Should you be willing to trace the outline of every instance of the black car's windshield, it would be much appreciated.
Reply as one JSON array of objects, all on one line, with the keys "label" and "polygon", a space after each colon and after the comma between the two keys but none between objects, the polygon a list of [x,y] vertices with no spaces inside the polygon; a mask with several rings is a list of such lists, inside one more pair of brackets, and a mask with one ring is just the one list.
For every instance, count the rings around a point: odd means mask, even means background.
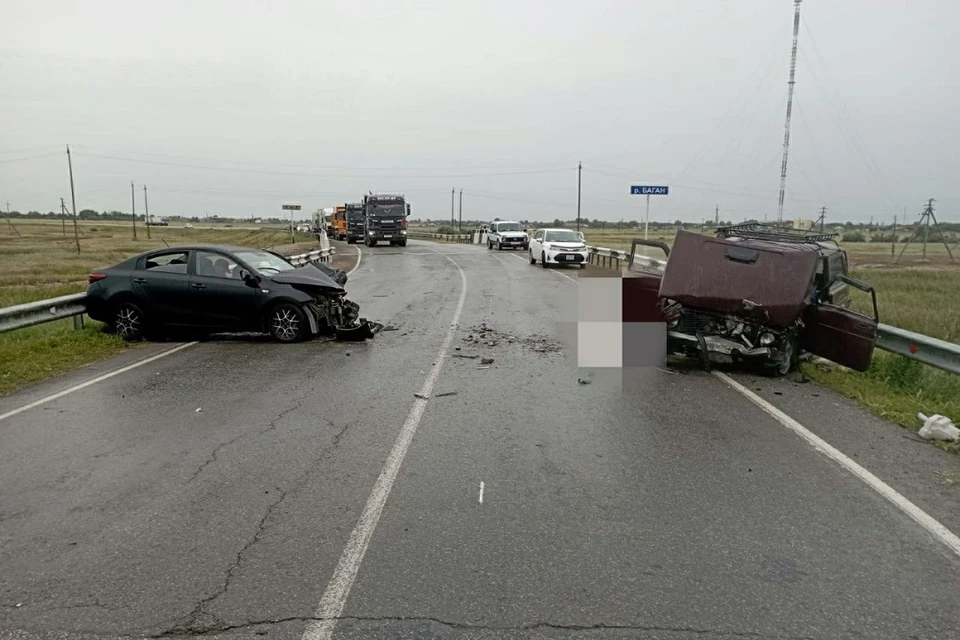
[{"label": "black car's windshield", "polygon": [[520,223],[500,223],[497,227],[498,232],[514,232],[522,230]]},{"label": "black car's windshield", "polygon": [[544,240],[548,242],[582,242],[579,236],[576,232],[567,230],[558,230],[556,231],[549,231],[545,232]]},{"label": "black car's windshield", "polygon": [[291,270],[297,268],[285,260],[275,255],[265,251],[249,250],[251,251],[239,251],[234,254],[258,273],[268,275]]}]

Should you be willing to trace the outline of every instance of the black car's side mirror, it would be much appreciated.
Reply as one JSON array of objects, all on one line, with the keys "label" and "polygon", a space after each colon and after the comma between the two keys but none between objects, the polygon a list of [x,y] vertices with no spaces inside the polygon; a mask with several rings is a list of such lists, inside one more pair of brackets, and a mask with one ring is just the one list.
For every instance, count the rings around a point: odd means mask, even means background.
[{"label": "black car's side mirror", "polygon": [[241,279],[250,286],[254,286],[259,284],[259,278],[248,271],[242,268],[239,273]]}]

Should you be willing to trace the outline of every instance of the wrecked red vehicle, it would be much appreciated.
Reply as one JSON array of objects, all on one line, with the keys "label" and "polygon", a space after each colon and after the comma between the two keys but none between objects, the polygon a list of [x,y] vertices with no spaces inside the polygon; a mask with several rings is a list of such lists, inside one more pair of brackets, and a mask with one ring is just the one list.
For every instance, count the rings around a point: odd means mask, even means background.
[{"label": "wrecked red vehicle", "polygon": [[[672,250],[659,241],[633,240],[628,271],[623,280],[623,310],[625,322],[666,322],[667,353],[698,358],[706,368],[713,363],[756,363],[773,375],[785,375],[795,367],[802,350],[859,371],[868,369],[877,335],[878,318],[875,289],[848,276],[846,254],[834,240],[834,234],[811,234],[753,223],[719,228],[715,237],[681,230],[677,233]],[[873,306],[873,318],[849,309],[849,290],[851,286],[870,294]],[[635,247],[643,245],[661,248],[668,258],[665,262],[637,256]]]}]

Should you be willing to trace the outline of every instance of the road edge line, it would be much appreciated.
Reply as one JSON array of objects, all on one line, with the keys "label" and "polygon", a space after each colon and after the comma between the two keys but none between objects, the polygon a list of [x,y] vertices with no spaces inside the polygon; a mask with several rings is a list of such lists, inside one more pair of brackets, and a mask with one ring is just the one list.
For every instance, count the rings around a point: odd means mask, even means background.
[{"label": "road edge line", "polygon": [[302,640],[329,640],[344,608],[363,559],[401,466],[424,413],[432,390],[439,377],[442,366],[455,336],[466,300],[467,278],[461,266],[444,254],[445,259],[458,268],[461,278],[461,291],[452,321],[436,358],[399,433],[392,449],[376,481],[357,523],[351,533],[332,576],[315,611],[315,621],[309,623],[302,636]]},{"label": "road edge line", "polygon": [[22,406],[0,414],[0,421],[19,414],[23,412],[83,389],[89,386],[157,360],[197,344],[197,340],[180,345],[118,369],[98,376],[89,380]]},{"label": "road edge line", "polygon": [[814,449],[839,464],[902,511],[956,554],[960,557],[960,538],[946,527],[873,474],[769,402],[754,393],[722,372],[712,371],[713,375],[725,382],[776,420],[808,442]]},{"label": "road edge line", "polygon": [[347,276],[352,274],[359,268],[361,261],[362,253],[358,245],[354,244],[357,252],[357,259],[355,264],[351,270],[347,272]]}]

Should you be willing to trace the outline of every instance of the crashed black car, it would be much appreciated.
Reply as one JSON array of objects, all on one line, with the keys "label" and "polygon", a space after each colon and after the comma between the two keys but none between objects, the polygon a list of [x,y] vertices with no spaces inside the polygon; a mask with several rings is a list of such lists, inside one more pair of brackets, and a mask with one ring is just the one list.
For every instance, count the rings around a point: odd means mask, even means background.
[{"label": "crashed black car", "polygon": [[[846,255],[831,235],[786,230],[770,225],[751,223],[719,228],[715,237],[682,230],[676,234],[672,249],[657,241],[634,240],[623,295],[624,321],[666,323],[666,353],[698,358],[706,368],[715,363],[755,363],[773,375],[784,375],[794,369],[802,350],[862,372],[869,367],[877,335],[878,317],[875,289],[848,276]],[[872,318],[849,309],[851,286],[870,294],[873,306]],[[666,262],[635,256],[637,245],[657,246],[667,254]]]},{"label": "crashed black car", "polygon": [[373,335],[373,325],[359,317],[359,306],[345,297],[346,273],[323,264],[295,265],[275,252],[246,247],[219,245],[193,245],[157,249],[131,257],[113,266],[94,270],[89,276],[87,312],[91,318],[103,322],[128,341],[176,328],[187,328],[207,333],[238,332],[265,332],[282,342],[296,342],[314,335],[333,335],[340,339],[361,340]]}]

